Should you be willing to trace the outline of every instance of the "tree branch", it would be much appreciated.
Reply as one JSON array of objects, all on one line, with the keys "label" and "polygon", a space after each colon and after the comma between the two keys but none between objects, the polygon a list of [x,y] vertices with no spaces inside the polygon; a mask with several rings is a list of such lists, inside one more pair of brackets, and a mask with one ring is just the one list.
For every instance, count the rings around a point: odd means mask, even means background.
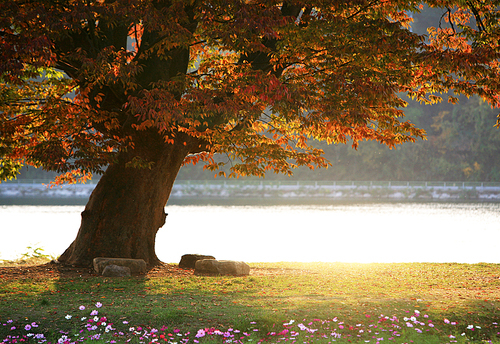
[{"label": "tree branch", "polygon": [[473,1],[467,1],[466,4],[468,5],[472,12],[476,20],[476,23],[480,32],[482,32],[486,31],[486,28],[479,13],[477,9],[472,2]]}]

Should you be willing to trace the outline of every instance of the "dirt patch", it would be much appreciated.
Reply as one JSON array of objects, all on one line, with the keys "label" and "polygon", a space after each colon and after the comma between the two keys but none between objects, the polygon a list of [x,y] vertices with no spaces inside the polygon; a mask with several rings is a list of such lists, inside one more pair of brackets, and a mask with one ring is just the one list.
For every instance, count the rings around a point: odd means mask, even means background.
[{"label": "dirt patch", "polygon": [[[92,268],[81,268],[50,262],[50,263],[35,265],[20,265],[0,267],[0,281],[19,279],[58,279],[65,278],[72,279],[79,278],[100,277]],[[180,269],[177,264],[163,264],[149,270],[146,274],[137,276],[142,278],[169,277],[178,277],[194,275],[194,269]],[[297,271],[286,269],[276,269],[252,268],[250,274],[254,276],[263,275],[281,275],[297,273]]]}]

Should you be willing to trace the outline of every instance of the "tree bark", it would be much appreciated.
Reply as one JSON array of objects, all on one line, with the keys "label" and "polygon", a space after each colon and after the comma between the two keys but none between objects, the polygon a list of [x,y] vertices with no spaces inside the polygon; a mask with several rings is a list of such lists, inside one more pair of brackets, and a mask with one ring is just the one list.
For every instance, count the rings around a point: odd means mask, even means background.
[{"label": "tree bark", "polygon": [[[129,258],[144,259],[149,267],[157,265],[161,263],[155,252],[155,239],[157,231],[165,224],[166,215],[164,209],[172,189],[173,184],[184,159],[189,153],[192,147],[197,143],[195,139],[178,135],[174,144],[165,144],[163,139],[158,138],[154,140],[148,139],[141,145],[137,146],[129,153],[121,153],[117,162],[109,166],[92,193],[86,206],[81,215],[81,225],[75,240],[60,257],[59,261],[63,263],[78,266],[91,266],[95,257]],[[134,156],[149,157],[154,163],[151,168],[139,168],[127,167],[126,163],[131,160]]]}]

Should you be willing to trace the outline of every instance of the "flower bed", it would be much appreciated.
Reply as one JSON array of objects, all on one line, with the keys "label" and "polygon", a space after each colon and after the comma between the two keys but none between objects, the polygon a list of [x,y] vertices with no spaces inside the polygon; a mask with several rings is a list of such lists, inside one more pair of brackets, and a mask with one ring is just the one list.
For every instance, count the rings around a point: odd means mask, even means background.
[{"label": "flower bed", "polygon": [[[377,315],[366,314],[364,323],[350,324],[335,317],[329,319],[295,320],[273,325],[273,331],[261,331],[256,322],[250,322],[246,329],[236,329],[202,328],[193,333],[165,326],[158,328],[152,328],[148,326],[130,324],[126,319],[115,322],[102,314],[102,303],[97,302],[90,312],[84,305],[80,306],[76,312],[65,316],[67,327],[55,334],[47,334],[42,324],[30,320],[18,321],[9,320],[0,324],[0,330],[2,343],[57,343],[64,344],[94,341],[109,343],[152,343],[181,344],[194,343],[199,344],[220,343],[224,344],[237,343],[360,343],[408,343],[412,342],[451,343],[467,343],[471,341],[480,341],[490,343],[500,343],[500,335],[498,323],[494,322],[486,325],[462,324],[444,319],[433,319],[417,310],[397,316]],[[484,339],[488,336],[494,338]]]}]

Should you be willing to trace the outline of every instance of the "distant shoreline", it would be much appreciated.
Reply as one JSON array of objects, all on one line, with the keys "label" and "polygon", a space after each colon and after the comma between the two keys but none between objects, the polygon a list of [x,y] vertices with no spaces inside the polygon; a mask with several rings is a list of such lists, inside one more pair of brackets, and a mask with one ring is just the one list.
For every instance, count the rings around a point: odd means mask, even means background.
[{"label": "distant shoreline", "polygon": [[[174,185],[168,205],[183,204],[283,204],[307,204],[330,203],[340,201],[369,201],[397,202],[408,201],[475,202],[500,202],[500,183],[422,182],[312,182],[226,182],[221,183],[198,181],[181,181]],[[96,184],[78,184],[59,186],[50,188],[41,183],[0,183],[0,205],[37,205],[41,204],[56,205],[85,205]]]}]

